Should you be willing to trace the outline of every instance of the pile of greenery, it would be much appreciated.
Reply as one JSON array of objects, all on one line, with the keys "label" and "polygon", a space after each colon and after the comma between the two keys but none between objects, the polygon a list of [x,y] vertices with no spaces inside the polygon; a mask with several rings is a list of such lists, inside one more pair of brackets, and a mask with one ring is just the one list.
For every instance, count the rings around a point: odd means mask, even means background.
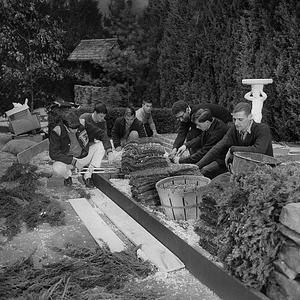
[{"label": "pile of greenery", "polygon": [[1,233],[11,239],[15,235],[20,232],[23,223],[25,223],[29,229],[33,229],[40,224],[44,223],[48,223],[52,226],[57,225],[63,225],[65,221],[65,215],[63,209],[58,201],[50,199],[43,194],[36,192],[39,174],[38,176],[36,172],[37,167],[27,164],[14,163],[1,178],[1,182],[11,182],[15,181],[19,184],[11,189],[0,189],[0,204],[1,208],[0,213],[0,218],[4,218],[5,221],[1,229]]},{"label": "pile of greenery", "polygon": [[134,249],[126,252],[120,252],[112,253],[106,248],[99,248],[93,249],[76,247],[70,244],[63,249],[57,248],[51,249],[64,255],[65,258],[59,262],[47,265],[40,269],[35,269],[33,264],[32,255],[27,258],[12,265],[0,269],[0,298],[5,299],[101,299],[156,299],[160,296],[158,292],[154,291],[143,292],[139,291],[132,291],[124,289],[125,284],[130,280],[134,278],[144,278],[154,271],[149,263],[140,261],[137,257]]},{"label": "pile of greenery", "polygon": [[264,167],[258,167],[252,174],[236,176],[232,183],[224,192],[221,196],[216,195],[218,217],[217,234],[215,238],[215,244],[218,245],[218,255],[224,266],[227,271],[239,279],[246,285],[263,291],[269,276],[274,267],[272,263],[276,258],[282,244],[282,237],[279,232],[279,218],[283,205],[284,207],[287,203],[300,202],[300,171],[299,164],[295,163],[274,168],[268,166]]}]

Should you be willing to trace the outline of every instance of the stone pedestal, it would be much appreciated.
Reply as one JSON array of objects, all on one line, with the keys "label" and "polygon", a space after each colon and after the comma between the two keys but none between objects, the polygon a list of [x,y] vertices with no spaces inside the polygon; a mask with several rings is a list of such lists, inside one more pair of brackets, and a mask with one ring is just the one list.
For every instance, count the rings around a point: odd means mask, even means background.
[{"label": "stone pedestal", "polygon": [[262,112],[263,104],[267,97],[267,93],[263,92],[263,87],[264,85],[272,83],[274,81],[271,79],[244,79],[243,78],[242,83],[247,85],[251,85],[251,91],[245,94],[244,98],[252,102],[252,112],[253,120],[258,123],[260,123],[262,118]]}]

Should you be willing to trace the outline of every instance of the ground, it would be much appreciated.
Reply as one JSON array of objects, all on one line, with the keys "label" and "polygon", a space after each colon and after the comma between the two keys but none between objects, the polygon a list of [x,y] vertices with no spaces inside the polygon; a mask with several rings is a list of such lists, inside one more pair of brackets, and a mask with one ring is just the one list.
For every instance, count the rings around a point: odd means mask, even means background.
[{"label": "ground", "polygon": [[[24,227],[22,231],[10,241],[6,241],[3,235],[0,239],[0,267],[14,262],[33,253],[34,262],[36,267],[40,267],[63,259],[62,255],[52,251],[51,246],[63,247],[67,243],[90,248],[98,247],[88,231],[68,202],[68,199],[73,198],[84,197],[88,191],[85,187],[75,180],[73,188],[64,187],[62,179],[53,176],[49,178],[45,177],[40,179],[39,190],[42,193],[58,201],[62,205],[65,210],[66,218],[66,224],[62,226],[51,226],[47,224],[43,224],[31,231],[28,230]],[[186,270],[182,270],[166,274],[157,272],[157,273],[142,280],[137,280],[126,288],[144,291],[154,290],[161,291],[164,296],[156,299],[180,299],[184,300],[193,299],[200,299],[215,300],[219,299],[215,294],[197,280]],[[51,161],[46,150],[32,159],[31,163],[38,166],[38,170],[44,173],[52,174],[51,167]],[[274,149],[275,155],[283,161],[294,160],[299,160],[299,155],[289,156],[289,148],[284,144],[275,144]],[[4,174],[7,168],[16,160],[16,156],[5,152],[0,151],[1,166],[0,173],[0,177]],[[0,134],[0,148],[7,140],[7,134]],[[0,188],[9,186],[12,187],[14,183],[2,183]],[[175,135],[168,135],[167,138],[173,138]]]},{"label": "ground", "polygon": [[[49,178],[44,177],[39,179],[40,183],[38,188],[40,192],[58,201],[62,205],[65,210],[66,218],[66,224],[62,226],[51,226],[48,224],[43,224],[31,231],[24,226],[21,232],[10,241],[0,240],[0,267],[6,265],[14,263],[23,257],[26,257],[33,253],[34,265],[38,267],[61,260],[63,256],[51,250],[52,246],[63,247],[67,243],[71,243],[78,246],[84,246],[90,248],[98,246],[86,228],[68,202],[68,199],[83,197],[88,190],[75,179],[73,188],[64,187],[62,179],[53,176]],[[186,269],[167,274],[158,272],[150,276],[143,280],[137,280],[129,285],[128,289],[138,290],[145,293],[150,290],[161,291],[162,296],[156,299],[164,300],[175,299],[189,300],[198,299],[215,300],[219,299],[216,295],[192,276]],[[38,171],[51,174],[51,161],[46,150],[32,159],[31,163],[38,166]],[[1,164],[0,177],[4,174],[6,170],[13,162],[17,157],[0,151]],[[14,183],[2,183],[0,188],[7,187],[12,187]]]}]

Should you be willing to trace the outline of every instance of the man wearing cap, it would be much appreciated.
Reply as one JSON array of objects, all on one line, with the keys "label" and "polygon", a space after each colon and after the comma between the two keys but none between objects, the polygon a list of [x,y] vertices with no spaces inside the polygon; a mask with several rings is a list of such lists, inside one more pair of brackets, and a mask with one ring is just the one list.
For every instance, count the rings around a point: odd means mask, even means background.
[{"label": "man wearing cap", "polygon": [[[72,186],[72,170],[75,166],[80,171],[85,166],[89,166],[83,177],[86,186],[90,188],[94,186],[91,176],[95,168],[99,168],[103,157],[106,151],[110,163],[113,160],[112,147],[109,139],[105,131],[89,123],[86,123],[83,119],[79,120],[76,109],[70,109],[63,117],[62,122],[57,125],[50,133],[50,137],[49,152],[50,158],[54,160],[53,167],[54,173],[64,178],[64,186]],[[90,146],[90,140],[94,139],[100,140],[103,143],[95,143]]]},{"label": "man wearing cap", "polygon": [[[252,119],[251,108],[251,104],[243,102],[239,102],[235,107],[232,114],[234,126],[229,129],[224,137],[214,146],[209,150],[206,154],[197,164],[199,167],[202,174],[207,177],[212,178],[227,171],[227,167],[232,161],[234,152],[254,152],[264,154],[269,156],[273,156],[272,141],[270,130],[268,125],[263,123],[257,123]],[[222,159],[215,159],[221,157]]]},{"label": "man wearing cap", "polygon": [[[201,108],[193,114],[191,118],[192,121],[201,132],[200,132],[199,136],[187,142],[178,149],[177,154],[174,160],[177,163],[187,163],[196,164],[217,142],[221,140],[226,133],[228,128],[226,124],[222,121],[218,119],[213,117],[209,109],[203,109]],[[194,153],[189,156],[185,157],[179,157],[189,148],[197,149]]]},{"label": "man wearing cap", "polygon": [[[185,141],[190,141],[201,134],[201,130],[196,128],[196,125],[191,121],[191,117],[194,113],[200,109],[209,109],[213,117],[217,118],[222,121],[226,124],[232,121],[232,117],[229,111],[225,108],[219,105],[208,103],[202,103],[191,107],[184,101],[181,100],[174,103],[172,107],[172,113],[180,123],[179,124],[178,133],[176,138],[173,144],[173,148],[170,154],[170,157],[174,157],[179,149]],[[192,154],[198,150],[192,146],[189,148],[190,154]]]}]

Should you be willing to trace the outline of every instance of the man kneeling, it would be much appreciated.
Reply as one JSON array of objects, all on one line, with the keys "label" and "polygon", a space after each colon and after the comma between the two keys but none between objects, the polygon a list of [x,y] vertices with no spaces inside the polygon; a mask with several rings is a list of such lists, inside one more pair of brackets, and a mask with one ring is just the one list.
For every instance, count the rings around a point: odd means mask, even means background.
[{"label": "man kneeling", "polygon": [[[91,124],[79,119],[76,109],[72,109],[63,116],[63,120],[50,132],[50,137],[49,152],[50,158],[54,160],[53,169],[54,173],[64,178],[64,186],[72,186],[72,169],[76,168],[80,171],[86,166],[88,166],[87,170],[83,177],[86,186],[90,188],[94,186],[91,177],[94,169],[100,167],[104,155],[106,150],[109,162],[113,161],[112,149],[110,141],[105,131]],[[90,145],[90,140],[94,139],[101,141]]]},{"label": "man kneeling", "polygon": [[[251,108],[251,104],[242,102],[236,105],[232,114],[234,125],[228,131],[224,137],[197,163],[202,174],[207,177],[212,178],[227,171],[228,164],[232,161],[234,152],[254,152],[264,154],[269,156],[273,156],[272,139],[269,127],[267,124],[257,123],[252,119]],[[223,158],[216,160],[216,157],[221,157]]]},{"label": "man kneeling", "polygon": [[112,138],[114,146],[116,151],[121,151],[121,150],[127,142],[132,141],[138,140],[140,138],[146,137],[146,133],[142,122],[137,119],[136,116],[135,111],[133,107],[129,105],[125,108],[125,112],[123,117],[116,118],[114,125],[112,129]]}]

